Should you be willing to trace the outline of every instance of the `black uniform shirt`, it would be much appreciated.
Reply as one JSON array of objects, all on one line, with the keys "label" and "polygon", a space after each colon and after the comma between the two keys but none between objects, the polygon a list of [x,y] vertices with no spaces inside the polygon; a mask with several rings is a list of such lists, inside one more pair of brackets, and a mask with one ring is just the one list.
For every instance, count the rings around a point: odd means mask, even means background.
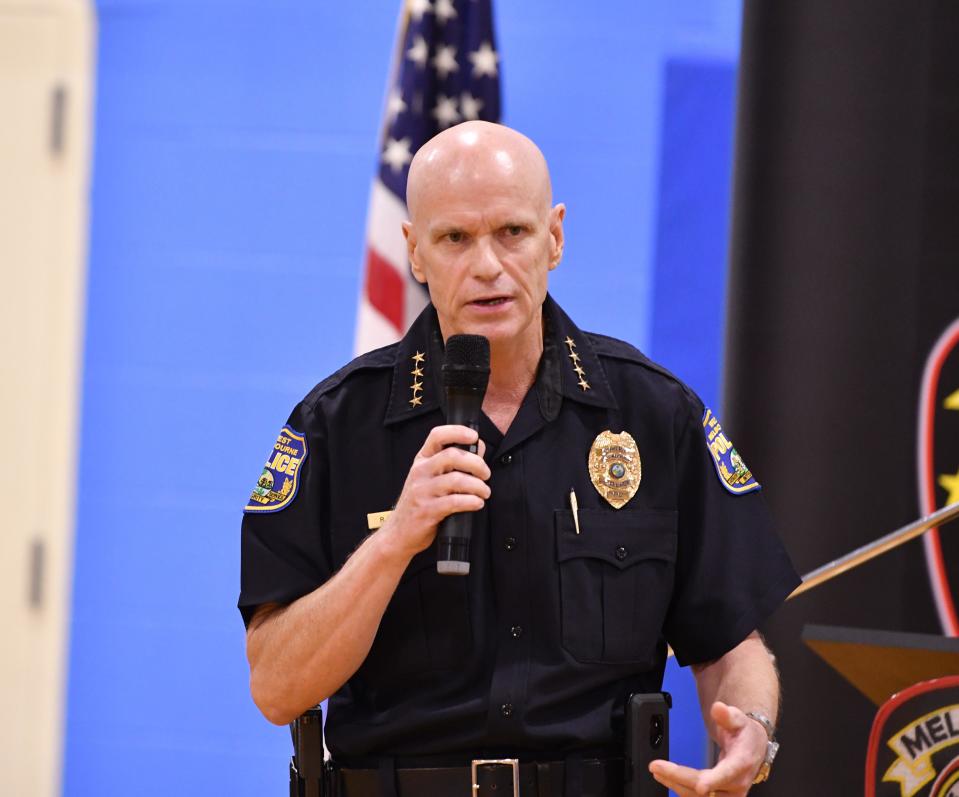
[{"label": "black uniform shirt", "polygon": [[[484,415],[480,430],[491,471],[491,498],[476,516],[468,577],[437,575],[434,545],[413,558],[388,606],[364,665],[329,701],[327,746],[341,758],[375,755],[554,753],[580,749],[620,751],[623,707],[629,693],[660,690],[668,640],[681,664],[713,661],[739,643],[779,605],[799,581],[774,533],[758,490],[732,494],[707,446],[709,412],[688,388],[625,342],[580,331],[550,297],[544,306],[544,352],[535,381],[504,437]],[[245,621],[265,602],[288,603],[312,591],[332,576],[369,533],[367,515],[388,510],[396,503],[413,459],[432,427],[444,422],[439,374],[444,348],[433,308],[428,306],[401,342],[360,357],[320,384],[295,408],[273,454],[279,460],[243,521],[240,608]],[[593,486],[586,461],[596,436],[605,430],[629,432],[638,445],[643,473],[637,493],[621,509],[614,509]],[[289,461],[296,467],[276,492],[275,478]],[[579,535],[570,509],[570,488],[578,498]]]}]

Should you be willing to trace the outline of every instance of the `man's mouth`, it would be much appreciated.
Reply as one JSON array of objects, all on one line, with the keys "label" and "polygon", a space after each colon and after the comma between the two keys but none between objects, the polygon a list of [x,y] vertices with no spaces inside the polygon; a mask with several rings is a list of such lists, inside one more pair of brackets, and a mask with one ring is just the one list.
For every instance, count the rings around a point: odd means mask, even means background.
[{"label": "man's mouth", "polygon": [[490,307],[503,304],[509,301],[509,297],[490,297],[492,298],[477,299],[470,303],[486,307]]}]

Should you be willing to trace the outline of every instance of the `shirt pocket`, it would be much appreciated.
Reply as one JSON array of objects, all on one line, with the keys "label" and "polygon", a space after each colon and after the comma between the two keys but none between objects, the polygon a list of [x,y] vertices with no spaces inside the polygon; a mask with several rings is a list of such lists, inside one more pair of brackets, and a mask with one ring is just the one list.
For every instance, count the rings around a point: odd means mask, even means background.
[{"label": "shirt pocket", "polygon": [[368,684],[382,694],[409,684],[411,676],[425,676],[430,672],[454,668],[472,651],[472,634],[469,609],[468,577],[439,575],[436,570],[436,551],[433,545],[413,557],[393,595],[380,623],[373,644],[362,669],[362,674]]},{"label": "shirt pocket", "polygon": [[555,510],[555,519],[560,589],[562,643],[567,652],[579,661],[605,663],[647,662],[655,652],[672,593],[677,545],[677,512],[672,510],[639,509],[635,510],[585,510],[578,511],[580,531],[577,535],[571,510]]}]

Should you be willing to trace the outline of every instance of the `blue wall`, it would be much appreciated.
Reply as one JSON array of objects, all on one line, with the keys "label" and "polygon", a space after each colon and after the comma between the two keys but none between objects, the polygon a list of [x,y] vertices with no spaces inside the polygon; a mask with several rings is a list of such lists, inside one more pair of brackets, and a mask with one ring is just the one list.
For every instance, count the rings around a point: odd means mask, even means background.
[{"label": "blue wall", "polygon": [[[179,794],[284,794],[288,734],[265,723],[249,700],[242,625],[236,610],[239,513],[264,452],[291,407],[317,380],[350,357],[369,185],[376,161],[379,120],[399,3],[226,2],[222,0],[104,0],[99,3],[99,64],[76,558],[66,741],[66,795]],[[664,362],[715,404],[718,386],[734,77],[740,8],[734,0],[613,1],[599,5],[500,1],[497,10],[506,121],[538,140],[552,163],[556,197],[569,207],[566,256],[552,283],[554,293],[582,326],[626,338]],[[680,698],[674,721],[674,757],[701,763],[704,738],[688,674],[669,671],[669,686]]]}]

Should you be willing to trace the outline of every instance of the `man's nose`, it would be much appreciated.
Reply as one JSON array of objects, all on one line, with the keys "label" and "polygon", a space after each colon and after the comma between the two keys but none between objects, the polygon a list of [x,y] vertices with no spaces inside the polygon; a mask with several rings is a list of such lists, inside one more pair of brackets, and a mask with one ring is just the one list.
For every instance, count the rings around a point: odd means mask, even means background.
[{"label": "man's nose", "polygon": [[490,281],[496,278],[503,270],[502,265],[492,243],[485,235],[477,241],[477,245],[474,251],[474,257],[471,266],[472,275],[478,279]]}]

